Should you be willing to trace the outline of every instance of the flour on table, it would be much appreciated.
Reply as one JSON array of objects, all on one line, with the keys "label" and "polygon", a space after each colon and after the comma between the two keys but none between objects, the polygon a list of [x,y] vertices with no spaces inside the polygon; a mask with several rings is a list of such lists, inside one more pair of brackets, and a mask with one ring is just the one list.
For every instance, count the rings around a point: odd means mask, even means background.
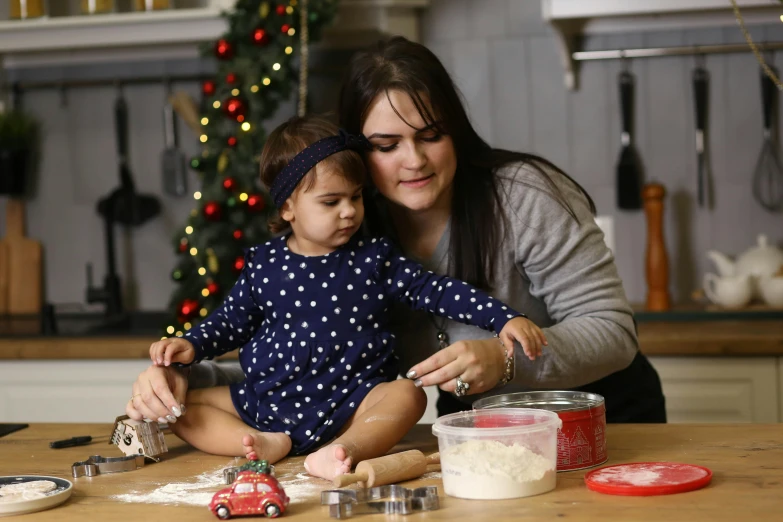
[{"label": "flour on table", "polygon": [[130,503],[176,504],[207,506],[218,489],[226,487],[223,476],[223,469],[235,464],[230,463],[215,470],[198,475],[193,481],[185,482],[174,482],[160,485],[154,490],[145,492],[135,491],[113,496],[112,499]]},{"label": "flour on table", "polygon": [[556,473],[553,462],[521,445],[506,445],[500,442],[491,440],[470,440],[451,446],[441,452],[441,465],[445,493],[454,497],[470,499],[496,499],[517,498],[540,494],[554,489],[556,484]]},{"label": "flour on table", "polygon": [[[208,506],[214,495],[218,490],[228,487],[224,482],[223,469],[230,466],[235,466],[237,462],[232,462],[213,471],[204,473],[187,482],[175,482],[164,484],[159,484],[157,488],[151,491],[133,491],[112,497],[113,499],[130,503],[143,503],[185,505]],[[330,483],[303,473],[288,473],[276,477],[293,504],[310,496],[318,498],[321,491],[330,487]]]}]

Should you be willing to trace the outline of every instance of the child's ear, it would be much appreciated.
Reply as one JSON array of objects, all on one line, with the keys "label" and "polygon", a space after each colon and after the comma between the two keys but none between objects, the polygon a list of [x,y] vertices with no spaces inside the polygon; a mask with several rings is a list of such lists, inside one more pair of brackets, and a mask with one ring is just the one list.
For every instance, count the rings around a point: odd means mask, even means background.
[{"label": "child's ear", "polygon": [[280,217],[284,220],[290,223],[294,221],[295,216],[292,207],[291,200],[292,199],[288,198],[281,207],[279,211]]}]

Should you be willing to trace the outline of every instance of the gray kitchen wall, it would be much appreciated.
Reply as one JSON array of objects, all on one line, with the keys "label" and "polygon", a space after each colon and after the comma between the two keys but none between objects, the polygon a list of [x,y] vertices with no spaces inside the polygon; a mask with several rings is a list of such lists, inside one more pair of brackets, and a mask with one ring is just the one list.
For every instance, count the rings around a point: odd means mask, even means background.
[{"label": "gray kitchen wall", "polygon": [[[461,89],[478,130],[492,145],[541,154],[577,179],[595,200],[599,215],[613,215],[615,224],[616,261],[630,301],[643,303],[646,293],[644,266],[647,223],[643,212],[619,211],[615,205],[615,166],[620,150],[620,118],[616,77],[622,68],[618,61],[586,62],[581,65],[580,88],[576,93],[565,90],[559,52],[554,34],[541,19],[539,0],[434,0],[423,22],[424,41],[445,63]],[[779,244],[783,239],[783,214],[766,213],[752,198],[751,179],[762,143],[762,126],[759,67],[752,53],[707,56],[705,66],[710,73],[709,148],[716,203],[712,211],[695,206],[696,165],[691,77],[697,59],[688,56],[633,60],[629,67],[636,76],[636,143],[648,179],[662,183],[669,192],[665,201],[665,234],[670,263],[671,289],[676,300],[688,300],[693,290],[700,287],[704,272],[715,270],[704,254],[711,248],[734,255],[754,245],[756,234],[763,233]],[[648,33],[602,35],[585,39],[584,50],[745,42],[737,25],[724,28]],[[756,41],[783,41],[783,24],[752,28]],[[783,51],[772,58],[783,70]]]},{"label": "gray kitchen wall", "polygon": [[[615,207],[615,164],[619,150],[619,118],[616,79],[621,64],[611,61],[582,64],[579,92],[566,91],[555,38],[541,20],[538,0],[434,0],[423,21],[424,40],[444,62],[462,90],[475,126],[492,145],[542,154],[575,177],[595,199],[600,214],[614,216],[617,265],[631,301],[640,302],[645,298],[644,259],[646,225],[643,212],[620,212]],[[629,67],[637,76],[636,143],[649,178],[667,186],[665,232],[671,267],[671,289],[678,301],[687,299],[710,265],[704,254],[710,247],[734,255],[751,246],[759,232],[778,242],[783,241],[783,214],[769,214],[751,199],[751,178],[762,136],[759,70],[752,54],[708,56],[705,64],[711,75],[709,145],[717,203],[712,211],[694,206],[695,166],[691,88],[692,57],[663,58],[633,61]],[[83,303],[85,293],[85,263],[93,262],[96,285],[101,283],[105,267],[102,224],[95,211],[96,201],[118,185],[112,113],[114,87],[69,90],[66,105],[56,90],[27,92],[23,104],[44,121],[45,133],[37,190],[28,205],[28,234],[44,244],[46,297],[52,303]],[[130,163],[139,191],[158,195],[163,201],[163,215],[133,232],[129,241],[120,240],[120,276],[134,281],[135,307],[146,310],[165,309],[173,286],[169,274],[176,261],[170,241],[194,204],[192,198],[175,199],[162,195],[159,158],[162,147],[161,111],[165,93],[162,84],[125,87],[131,114]],[[587,49],[739,42],[742,36],[735,28],[592,37],[584,43]],[[122,74],[162,74],[187,69],[187,63],[96,64],[76,70],[23,71],[11,74],[54,76]],[[327,53],[314,59],[313,110],[331,109],[337,93],[340,73],[331,68],[345,59]],[[753,30],[758,39],[783,40],[783,23]],[[180,123],[181,145],[190,155],[198,151],[197,139]],[[293,103],[282,107],[275,122],[294,113]],[[4,230],[4,198],[0,198],[0,230]],[[177,85],[197,95],[197,84]],[[196,189],[197,178],[192,175],[190,189]],[[783,55],[774,60],[783,67]]]}]

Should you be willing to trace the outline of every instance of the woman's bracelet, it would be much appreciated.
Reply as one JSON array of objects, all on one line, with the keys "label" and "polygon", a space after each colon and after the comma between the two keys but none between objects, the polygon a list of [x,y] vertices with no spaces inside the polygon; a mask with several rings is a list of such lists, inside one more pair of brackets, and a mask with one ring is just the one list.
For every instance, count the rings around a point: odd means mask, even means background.
[{"label": "woman's bracelet", "polygon": [[496,386],[497,387],[504,386],[514,378],[514,374],[515,368],[513,355],[509,355],[503,343],[498,336],[498,340],[503,350],[504,355],[506,359],[504,371],[501,377]]}]

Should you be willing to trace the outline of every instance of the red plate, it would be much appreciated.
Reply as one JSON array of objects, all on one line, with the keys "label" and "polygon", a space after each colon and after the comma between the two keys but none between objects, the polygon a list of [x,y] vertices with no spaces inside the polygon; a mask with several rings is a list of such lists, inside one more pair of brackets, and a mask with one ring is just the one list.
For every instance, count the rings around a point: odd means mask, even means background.
[{"label": "red plate", "polygon": [[710,483],[712,476],[712,471],[704,467],[688,464],[665,462],[642,462],[604,467],[590,472],[585,477],[586,484],[589,490],[607,494],[633,496],[646,496],[661,495],[685,492],[702,488]]}]

